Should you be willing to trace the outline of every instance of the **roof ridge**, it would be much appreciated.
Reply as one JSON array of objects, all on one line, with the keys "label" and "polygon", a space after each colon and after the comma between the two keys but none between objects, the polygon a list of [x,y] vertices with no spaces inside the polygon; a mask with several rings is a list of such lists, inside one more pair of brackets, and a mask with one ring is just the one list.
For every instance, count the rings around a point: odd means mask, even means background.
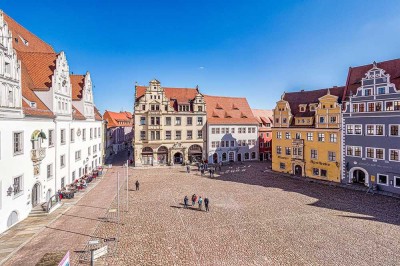
[{"label": "roof ridge", "polygon": [[17,51],[17,53],[30,54],[54,54],[58,56],[61,53],[54,52],[50,52],[34,51]]},{"label": "roof ridge", "polygon": [[211,95],[203,94],[204,96],[211,97],[227,98],[241,99],[245,99],[247,100],[247,99],[246,97],[242,97],[241,95],[241,97],[231,96],[219,96]]},{"label": "roof ridge", "polygon": [[[394,58],[396,59],[391,59],[383,61],[375,62],[378,64],[376,65],[389,62],[393,61],[400,60],[400,58]],[[353,68],[364,67],[374,64],[372,63],[368,64],[362,65],[351,67]]]},{"label": "roof ridge", "polygon": [[[3,13],[3,15],[7,16],[7,17],[19,26],[31,34],[39,40],[47,45],[53,49],[53,51],[55,51],[52,45],[48,43],[43,40],[38,36],[34,33],[29,30],[21,24],[15,20],[5,12],[3,11],[5,10],[0,9]],[[9,24],[8,27],[10,27]],[[17,36],[12,36],[15,37]]]}]

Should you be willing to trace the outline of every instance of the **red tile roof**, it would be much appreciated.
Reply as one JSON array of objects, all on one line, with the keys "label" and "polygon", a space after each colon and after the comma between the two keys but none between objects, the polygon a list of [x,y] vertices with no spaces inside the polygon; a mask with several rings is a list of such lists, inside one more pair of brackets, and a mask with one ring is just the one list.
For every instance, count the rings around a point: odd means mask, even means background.
[{"label": "red tile roof", "polygon": [[18,57],[23,63],[26,67],[28,73],[33,83],[32,90],[45,91],[49,90],[52,85],[52,78],[56,65],[57,54],[53,53],[23,52],[18,52]]},{"label": "red tile roof", "polygon": [[117,113],[117,112],[108,111],[106,110],[103,116],[105,118],[103,119],[107,121],[107,128],[118,127],[132,127],[133,125],[133,118],[131,113],[127,112],[126,111]]},{"label": "red tile roof", "polygon": [[[9,28],[12,33],[13,39],[13,48],[21,52],[32,52],[51,53],[55,52],[51,46],[29,31],[10,17],[7,14],[3,13],[5,21],[7,22]],[[28,42],[25,44],[21,37]]]},{"label": "red tile roof", "polygon": [[86,75],[70,75],[70,79],[72,87],[72,98],[74,101],[78,101],[82,99],[83,95],[82,96],[84,86],[85,76]]},{"label": "red tile roof", "polygon": [[[189,101],[194,99],[198,93],[198,90],[195,88],[181,88],[161,87],[165,90],[165,95],[167,98],[176,100],[180,103],[188,103]],[[144,95],[146,90],[149,87],[143,86],[136,86],[136,99],[138,99]]]},{"label": "red tile roof", "polygon": [[94,107],[95,119],[95,120],[100,121],[104,120],[103,119],[103,118],[99,111],[96,107]]},{"label": "red tile roof", "polygon": [[252,112],[254,116],[257,120],[260,123],[264,124],[264,125],[268,123],[272,123],[273,113],[273,111],[272,110],[256,109],[252,109]]},{"label": "red tile roof", "polygon": [[206,104],[207,114],[207,123],[212,124],[258,124],[256,120],[246,99],[247,98],[226,97],[218,96],[214,96],[204,95]]},{"label": "red tile roof", "polygon": [[[343,99],[345,99],[352,93],[353,95],[356,94],[357,90],[361,85],[361,81],[365,76],[368,71],[373,68],[373,64],[366,65],[355,67],[350,67],[348,73],[347,81],[345,90],[343,94]],[[400,89],[400,59],[395,59],[391,60],[377,63],[377,67],[385,70],[386,74],[390,74],[390,81],[396,85],[396,89]]]},{"label": "red tile roof", "polygon": [[28,72],[24,63],[21,63],[21,76],[22,92],[23,98],[24,98],[29,101],[32,102],[36,103],[36,108],[32,108],[24,99],[23,102],[23,110],[26,116],[34,116],[54,118],[54,114],[53,113],[38,97],[32,90],[34,86],[33,82],[31,78],[28,73]]},{"label": "red tile roof", "polygon": [[86,117],[80,112],[79,111],[76,107],[72,105],[73,110],[72,114],[74,119],[79,120],[86,120]]}]

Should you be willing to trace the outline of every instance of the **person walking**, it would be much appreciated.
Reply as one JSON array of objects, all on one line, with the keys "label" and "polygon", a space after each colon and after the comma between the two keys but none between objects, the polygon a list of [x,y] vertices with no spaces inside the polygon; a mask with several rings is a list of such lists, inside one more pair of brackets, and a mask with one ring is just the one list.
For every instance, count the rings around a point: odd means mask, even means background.
[{"label": "person walking", "polygon": [[222,169],[222,162],[220,162],[219,165],[219,171],[223,170]]},{"label": "person walking", "polygon": [[138,179],[135,183],[136,189],[138,192],[139,188],[139,184],[140,186]]},{"label": "person walking", "polygon": [[186,167],[187,173],[190,173],[190,165],[187,165]]},{"label": "person walking", "polygon": [[193,194],[192,197],[192,206],[194,206],[196,202],[197,198],[196,194]]},{"label": "person walking", "polygon": [[205,211],[208,212],[209,212],[209,199],[206,197],[204,200],[205,207]]},{"label": "person walking", "polygon": [[184,208],[188,208],[188,198],[185,194],[184,201]]},{"label": "person walking", "polygon": [[203,200],[201,196],[199,196],[198,204],[199,206],[199,210],[202,210],[202,206]]}]

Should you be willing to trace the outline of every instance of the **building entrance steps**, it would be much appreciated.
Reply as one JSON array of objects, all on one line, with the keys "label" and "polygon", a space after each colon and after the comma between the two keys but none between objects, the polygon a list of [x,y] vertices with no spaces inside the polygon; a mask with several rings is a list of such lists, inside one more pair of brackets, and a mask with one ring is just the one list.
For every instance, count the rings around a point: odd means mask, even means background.
[{"label": "building entrance steps", "polygon": [[76,196],[72,199],[62,199],[62,205],[49,214],[45,212],[40,205],[34,207],[28,217],[0,235],[0,265],[6,264],[7,261],[12,258],[15,253],[16,253],[51,224],[64,214],[68,212],[70,208],[77,204],[81,199],[99,184],[107,175],[107,169],[104,168],[103,177],[98,177],[95,181],[91,182],[85,191],[76,193]]}]

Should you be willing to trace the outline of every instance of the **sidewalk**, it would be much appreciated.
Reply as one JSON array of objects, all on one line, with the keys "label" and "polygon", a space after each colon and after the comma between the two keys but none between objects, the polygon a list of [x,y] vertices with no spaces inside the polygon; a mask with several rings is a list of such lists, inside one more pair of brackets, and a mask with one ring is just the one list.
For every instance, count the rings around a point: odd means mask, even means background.
[{"label": "sidewalk", "polygon": [[84,198],[88,194],[100,184],[103,183],[107,175],[108,169],[104,169],[104,173],[102,177],[99,177],[88,185],[88,186],[84,191],[76,193],[74,199],[66,199],[62,200],[62,205],[50,214],[45,214],[38,216],[30,216],[13,227],[0,235],[0,265],[2,265],[8,261],[12,257],[22,248],[45,229],[62,216],[66,214],[69,210]]}]

